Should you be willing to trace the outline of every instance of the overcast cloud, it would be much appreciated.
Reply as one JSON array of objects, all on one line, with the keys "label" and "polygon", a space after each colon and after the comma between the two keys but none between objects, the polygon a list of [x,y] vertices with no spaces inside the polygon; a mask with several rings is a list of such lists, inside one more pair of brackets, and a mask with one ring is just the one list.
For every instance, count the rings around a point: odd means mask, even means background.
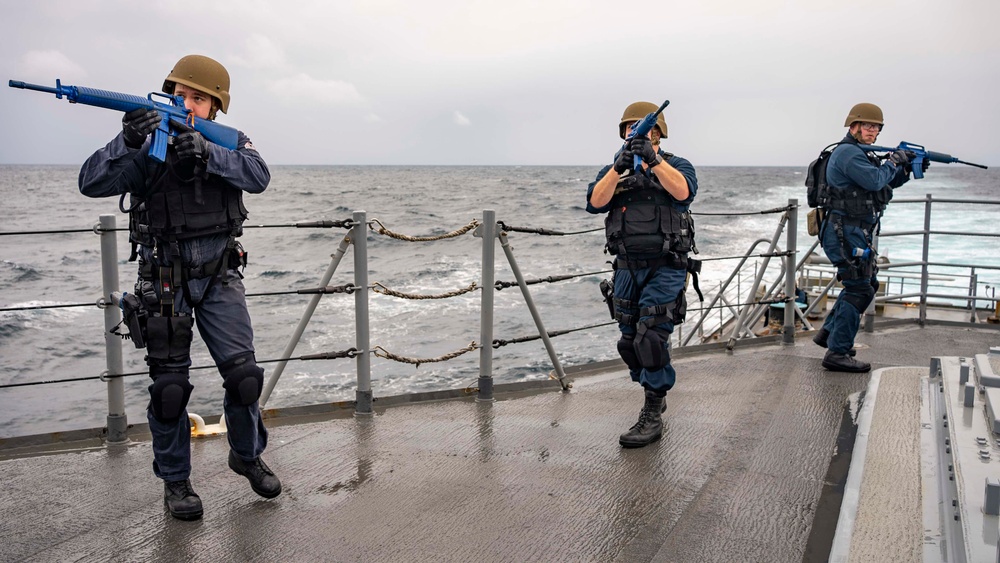
[{"label": "overcast cloud", "polygon": [[[245,131],[270,164],[449,164],[600,165],[618,149],[617,122],[625,106],[634,100],[672,101],[665,113],[670,135],[664,147],[700,165],[806,165],[821,147],[842,137],[844,116],[855,102],[880,104],[888,121],[879,143],[913,142],[975,162],[1000,165],[998,90],[1000,81],[1000,3],[995,0],[950,0],[797,2],[781,0],[681,2],[674,1],[518,0],[478,1],[176,0],[154,3],[120,0],[1,0],[0,77],[53,86],[57,77],[65,83],[136,94],[158,91],[174,62],[187,53],[207,54],[225,64],[232,77],[232,105],[218,121]],[[0,87],[0,163],[80,163],[120,130],[120,114],[95,108],[71,105],[48,94]]]}]

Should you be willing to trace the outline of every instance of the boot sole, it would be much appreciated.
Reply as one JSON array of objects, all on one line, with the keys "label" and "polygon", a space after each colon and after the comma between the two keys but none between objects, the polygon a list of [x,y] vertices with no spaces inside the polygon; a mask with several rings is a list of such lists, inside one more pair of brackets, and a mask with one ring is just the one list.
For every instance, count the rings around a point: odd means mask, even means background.
[{"label": "boot sole", "polygon": [[857,373],[862,373],[869,372],[871,368],[869,366],[865,368],[850,368],[833,364],[830,364],[824,361],[821,365],[827,370],[836,372]]},{"label": "boot sole", "polygon": [[164,505],[167,509],[171,516],[177,519],[184,521],[191,521],[201,519],[203,515],[203,510],[199,510],[195,512],[177,512],[170,510],[169,506],[164,500]]},{"label": "boot sole", "polygon": [[619,442],[622,447],[630,449],[639,448],[649,445],[658,441],[662,438],[662,434],[660,434],[655,436],[652,440],[643,442],[637,442],[627,441],[620,439]]}]

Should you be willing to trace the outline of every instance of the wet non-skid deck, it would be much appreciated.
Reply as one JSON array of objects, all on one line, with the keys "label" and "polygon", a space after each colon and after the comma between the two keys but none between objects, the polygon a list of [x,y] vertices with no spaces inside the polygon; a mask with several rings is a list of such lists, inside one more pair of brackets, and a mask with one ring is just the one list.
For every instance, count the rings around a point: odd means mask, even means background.
[{"label": "wet non-skid deck", "polygon": [[[663,441],[642,449],[622,450],[616,437],[637,419],[642,390],[621,371],[577,378],[571,392],[547,391],[481,403],[467,399],[377,408],[375,417],[301,421],[279,418],[272,426],[266,459],[283,481],[284,493],[273,501],[259,498],[226,466],[227,442],[221,436],[194,441],[192,483],[204,501],[205,518],[194,522],[175,521],[162,506],[162,484],[152,475],[150,443],[26,456],[0,461],[0,559],[7,561],[137,561],[781,561],[826,560],[839,508],[838,483],[846,464],[841,433],[848,397],[865,389],[869,374],[830,373],[819,366],[823,351],[804,336],[793,346],[774,344],[677,356],[678,386],[669,394]],[[879,366],[928,366],[931,357],[979,354],[1000,342],[996,329],[905,325],[859,334],[860,357]]]}]

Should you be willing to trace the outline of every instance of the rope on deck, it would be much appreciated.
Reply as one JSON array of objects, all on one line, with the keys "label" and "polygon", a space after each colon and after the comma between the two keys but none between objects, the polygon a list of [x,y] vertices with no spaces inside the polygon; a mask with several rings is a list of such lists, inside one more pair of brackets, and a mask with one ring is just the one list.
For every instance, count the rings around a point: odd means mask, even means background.
[{"label": "rope on deck", "polygon": [[462,295],[474,291],[479,288],[476,282],[472,282],[468,287],[459,289],[444,293],[431,295],[411,294],[402,293],[391,289],[376,281],[372,286],[372,290],[376,293],[406,299],[416,300],[443,299]]},{"label": "rope on deck", "polygon": [[469,345],[463,348],[444,355],[432,358],[414,358],[398,355],[390,352],[379,346],[374,346],[372,353],[376,356],[385,359],[390,359],[402,363],[413,364],[416,368],[425,363],[433,363],[446,361],[452,359],[479,348],[479,345],[473,340]]},{"label": "rope on deck", "polygon": [[[467,225],[451,232],[440,235],[420,236],[412,236],[394,232],[385,227],[383,223],[378,219],[374,219],[369,222],[369,228],[376,233],[400,240],[411,242],[421,242],[434,241],[457,237],[468,232],[480,225],[479,221],[474,219]],[[373,224],[377,224],[378,228],[374,228]]]}]

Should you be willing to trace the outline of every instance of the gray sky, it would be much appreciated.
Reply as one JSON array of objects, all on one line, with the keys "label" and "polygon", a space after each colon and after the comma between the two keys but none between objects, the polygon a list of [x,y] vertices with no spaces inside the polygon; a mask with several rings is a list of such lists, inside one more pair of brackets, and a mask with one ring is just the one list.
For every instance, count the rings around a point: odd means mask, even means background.
[{"label": "gray sky", "polygon": [[[227,66],[232,78],[230,111],[218,121],[245,131],[270,164],[448,164],[598,165],[608,162],[619,144],[616,125],[625,106],[635,100],[672,101],[665,113],[670,135],[664,147],[700,165],[806,165],[824,145],[842,138],[844,116],[855,102],[880,104],[888,121],[878,143],[893,146],[903,139],[974,162],[1000,165],[1000,2],[994,0],[673,1],[519,0],[469,1],[405,0],[175,0],[153,3],[130,0],[1,0],[3,19],[0,46],[0,77],[53,86],[55,81],[135,94],[158,91],[174,62],[187,53],[207,54]],[[80,163],[120,130],[120,114],[96,108],[70,105],[52,95],[2,87],[0,91],[0,163]]]}]

